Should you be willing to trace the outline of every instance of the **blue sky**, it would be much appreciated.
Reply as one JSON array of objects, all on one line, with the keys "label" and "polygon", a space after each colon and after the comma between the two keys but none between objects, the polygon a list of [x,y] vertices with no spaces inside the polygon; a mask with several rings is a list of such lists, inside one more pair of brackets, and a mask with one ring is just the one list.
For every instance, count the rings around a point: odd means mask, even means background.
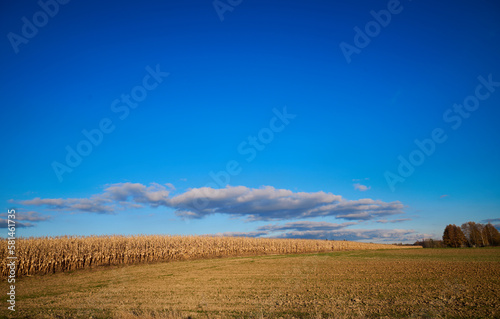
[{"label": "blue sky", "polygon": [[107,234],[209,234],[344,239],[379,242],[411,242],[424,237],[440,237],[445,226],[470,221],[500,223],[500,127],[500,6],[492,1],[289,1],[126,1],[114,2],[45,0],[3,3],[0,11],[2,90],[0,131],[2,135],[0,218],[12,207],[18,210],[18,236],[41,236]]}]

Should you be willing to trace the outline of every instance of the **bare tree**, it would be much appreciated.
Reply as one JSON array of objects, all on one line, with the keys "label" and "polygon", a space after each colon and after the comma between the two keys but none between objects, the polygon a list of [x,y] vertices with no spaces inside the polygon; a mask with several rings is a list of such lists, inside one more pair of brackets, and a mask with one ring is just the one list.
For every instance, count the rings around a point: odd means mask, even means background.
[{"label": "bare tree", "polygon": [[465,236],[467,241],[467,245],[470,247],[475,247],[479,245],[480,241],[478,231],[478,227],[477,227],[475,222],[470,221],[461,225],[461,228]]},{"label": "bare tree", "polygon": [[467,243],[469,247],[479,247],[486,246],[487,242],[483,231],[484,225],[475,223],[476,222],[469,221],[469,222],[462,224],[461,228],[467,240]]}]

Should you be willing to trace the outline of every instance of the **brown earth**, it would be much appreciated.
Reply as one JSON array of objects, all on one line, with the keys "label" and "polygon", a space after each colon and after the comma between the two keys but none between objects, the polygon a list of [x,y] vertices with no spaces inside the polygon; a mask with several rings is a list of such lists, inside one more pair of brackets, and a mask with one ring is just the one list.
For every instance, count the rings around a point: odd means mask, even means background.
[{"label": "brown earth", "polygon": [[0,312],[0,317],[37,318],[270,318],[389,318],[402,317],[425,318],[464,317],[487,318],[500,317],[500,248],[482,248],[478,249],[417,249],[351,251],[303,255],[285,255],[215,259],[110,267],[23,278],[16,285],[16,311],[14,316],[8,310],[6,301]]}]

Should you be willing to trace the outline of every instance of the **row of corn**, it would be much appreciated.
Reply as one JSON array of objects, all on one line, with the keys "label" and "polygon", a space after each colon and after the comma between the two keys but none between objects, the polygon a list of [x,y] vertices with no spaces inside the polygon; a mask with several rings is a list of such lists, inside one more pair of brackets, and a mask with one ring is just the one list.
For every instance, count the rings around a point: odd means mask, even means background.
[{"label": "row of corn", "polygon": [[[22,238],[16,240],[16,277],[39,274],[44,274],[69,271],[106,265],[116,265],[220,257],[278,254],[309,253],[361,249],[389,249],[398,247],[393,245],[375,244],[344,241],[311,240],[301,239],[282,239],[206,236],[174,236],[150,235],[128,236],[111,235],[113,236],[58,237]],[[0,244],[1,275],[4,280],[9,274],[7,241],[3,240]]]}]

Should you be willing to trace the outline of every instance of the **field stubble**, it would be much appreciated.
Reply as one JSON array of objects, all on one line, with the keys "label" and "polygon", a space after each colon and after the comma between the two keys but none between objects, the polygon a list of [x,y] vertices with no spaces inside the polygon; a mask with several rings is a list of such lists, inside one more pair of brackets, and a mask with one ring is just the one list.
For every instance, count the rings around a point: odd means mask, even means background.
[{"label": "field stubble", "polygon": [[[18,284],[18,317],[63,318],[73,317],[84,318],[186,318],[190,316],[194,318],[302,318],[403,317],[426,318],[453,317],[500,317],[500,248],[476,249],[416,249],[343,251],[338,252],[302,255],[281,255],[200,260],[142,265],[117,266],[50,275],[23,278]],[[9,315],[2,308],[0,315]]]}]

